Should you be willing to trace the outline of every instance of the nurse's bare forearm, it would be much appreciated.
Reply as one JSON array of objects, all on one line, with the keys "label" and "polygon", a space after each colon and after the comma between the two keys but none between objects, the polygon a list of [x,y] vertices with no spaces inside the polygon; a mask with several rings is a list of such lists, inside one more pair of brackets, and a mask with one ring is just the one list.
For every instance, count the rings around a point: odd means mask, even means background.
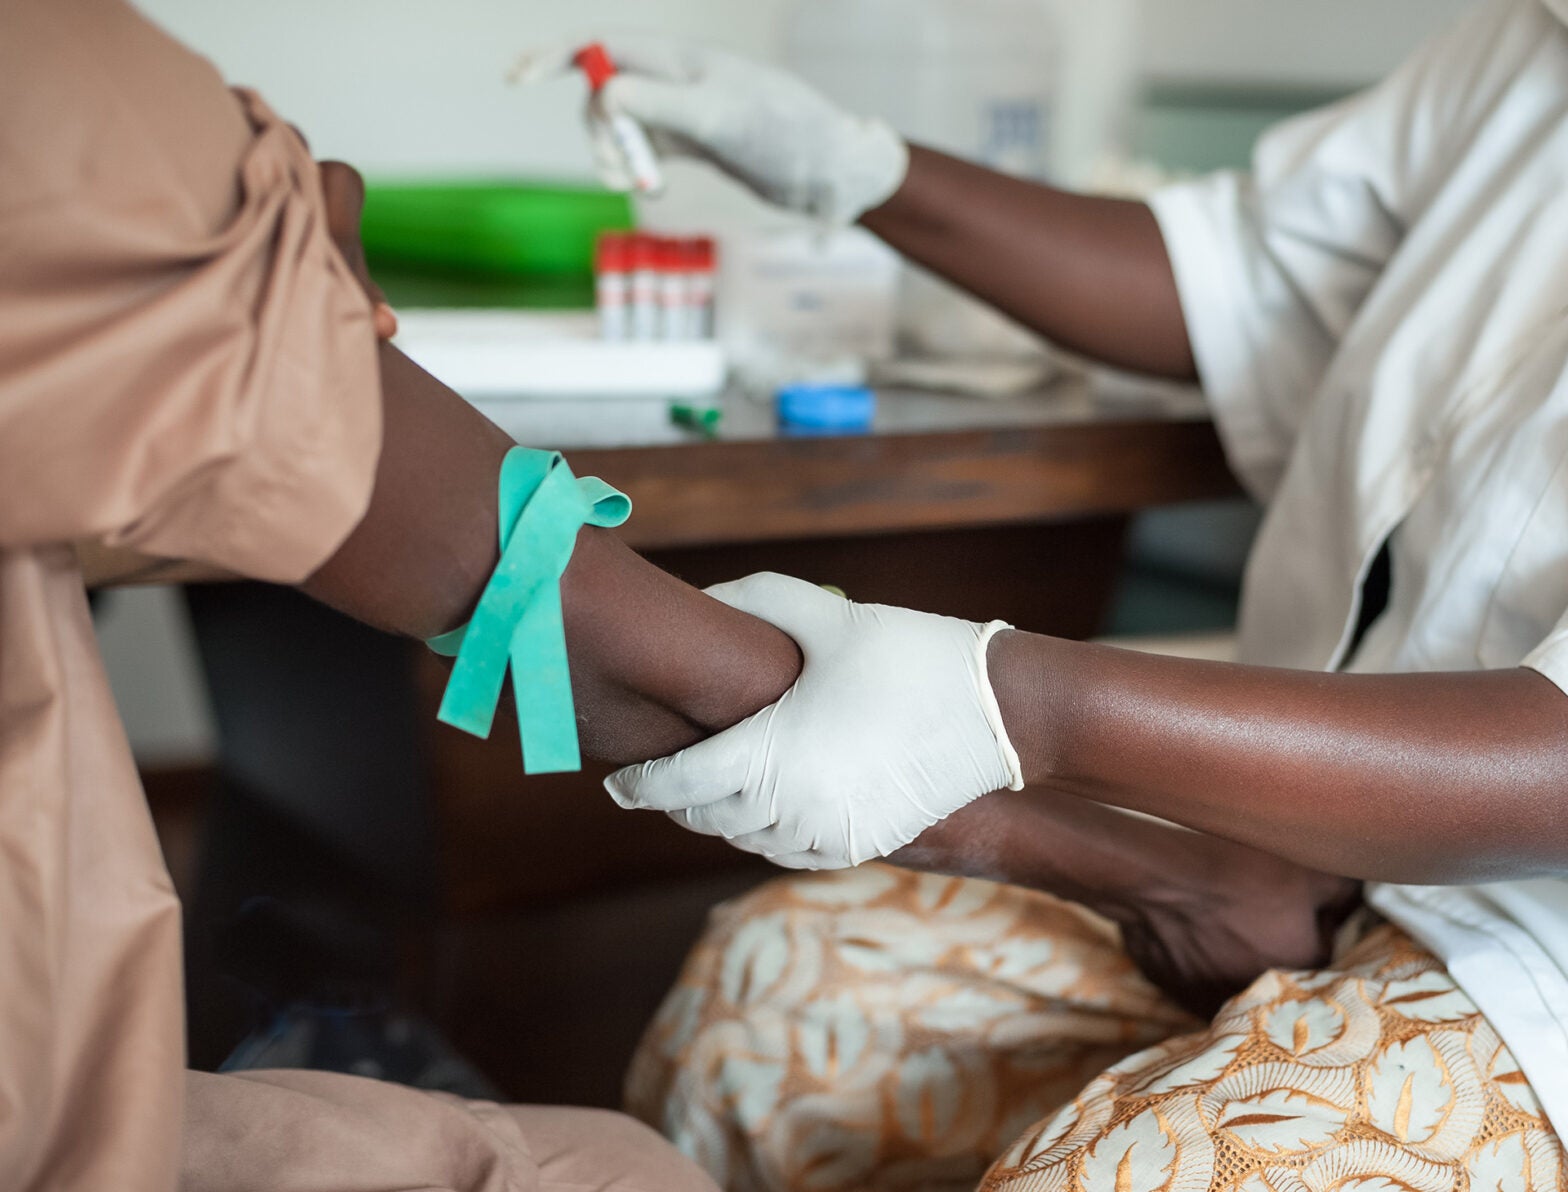
[{"label": "nurse's bare forearm", "polygon": [[[634,761],[671,752],[745,717],[776,699],[793,682],[800,664],[795,643],[774,628],[715,601],[644,562],[608,532],[586,529],[562,585],[569,651],[587,753],[610,761]],[[498,559],[497,480],[511,438],[392,346],[381,346],[385,438],[370,506],[363,520],[333,558],[303,585],[309,594],[363,622],[403,635],[426,640],[468,619]]]},{"label": "nurse's bare forearm", "polygon": [[1186,381],[1195,378],[1195,364],[1170,262],[1159,227],[1146,204],[1077,195],[1006,176],[924,148],[912,147],[910,168],[904,184],[891,200],[864,216],[862,224],[906,256],[961,286],[1062,346],[1108,364]]},{"label": "nurse's bare forearm", "polygon": [[1016,633],[1000,636],[991,648],[992,674],[1004,716],[1030,784],[1152,814],[1331,873],[1368,880],[1446,884],[1568,873],[1568,698],[1540,675],[1524,670],[1432,675],[1365,676],[1288,671],[1164,658]]}]

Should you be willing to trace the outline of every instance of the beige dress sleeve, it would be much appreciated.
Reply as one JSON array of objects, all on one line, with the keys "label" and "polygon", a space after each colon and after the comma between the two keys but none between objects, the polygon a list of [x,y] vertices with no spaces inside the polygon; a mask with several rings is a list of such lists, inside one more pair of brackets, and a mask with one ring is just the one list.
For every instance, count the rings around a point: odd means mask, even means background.
[{"label": "beige dress sleeve", "polygon": [[0,0],[0,531],[0,547],[30,546],[88,537],[162,556],[193,559],[268,580],[297,581],[315,569],[350,532],[368,502],[379,442],[379,382],[369,304],[328,235],[315,164],[296,133],[251,93],[231,98],[213,69],[114,0]]}]

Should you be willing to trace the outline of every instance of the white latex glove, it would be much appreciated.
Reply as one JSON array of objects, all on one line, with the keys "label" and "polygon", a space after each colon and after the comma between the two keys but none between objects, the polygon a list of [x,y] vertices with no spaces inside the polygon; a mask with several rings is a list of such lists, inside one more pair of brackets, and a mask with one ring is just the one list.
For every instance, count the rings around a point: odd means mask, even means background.
[{"label": "white latex glove", "polygon": [[[791,74],[720,50],[672,38],[606,39],[605,47],[621,72],[603,89],[602,102],[639,120],[662,153],[706,159],[774,204],[846,226],[891,197],[907,175],[909,156],[905,142],[883,121],[848,114]],[[571,70],[575,47],[547,50],[525,56],[512,75],[521,82],[556,77]],[[601,167],[616,173],[613,156],[599,152]]]},{"label": "white latex glove", "polygon": [[708,590],[725,603],[772,623],[798,641],[805,659],[801,678],[777,703],[735,727],[676,755],[621,770],[605,782],[621,807],[663,810],[692,831],[728,838],[734,845],[793,869],[842,869],[893,853],[945,818],[986,793],[1023,787],[1018,759],[1007,737],[986,670],[986,648],[1003,623],[979,624],[886,606],[857,604],[805,582],[771,573]]}]

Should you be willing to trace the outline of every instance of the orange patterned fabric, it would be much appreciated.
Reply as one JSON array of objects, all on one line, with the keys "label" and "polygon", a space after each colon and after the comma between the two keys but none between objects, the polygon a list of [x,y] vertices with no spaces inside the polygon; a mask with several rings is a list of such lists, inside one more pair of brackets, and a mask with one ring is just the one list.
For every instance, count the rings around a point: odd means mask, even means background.
[{"label": "orange patterned fabric", "polygon": [[733,1192],[982,1189],[986,1192],[1512,1192],[1564,1188],[1561,1147],[1511,1054],[1434,957],[1395,928],[1381,925],[1327,972],[1265,974],[1205,1028],[1160,997],[1119,950],[1115,929],[1084,910],[1031,891],[868,866],[857,871],[783,879],[720,909],[638,1052],[628,1084],[631,1109],[662,1130]]}]

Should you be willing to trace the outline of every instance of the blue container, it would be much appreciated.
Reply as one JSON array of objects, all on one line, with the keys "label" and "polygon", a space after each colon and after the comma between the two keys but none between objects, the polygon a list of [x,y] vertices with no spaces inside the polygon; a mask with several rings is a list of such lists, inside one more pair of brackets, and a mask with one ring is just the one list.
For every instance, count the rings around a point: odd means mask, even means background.
[{"label": "blue container", "polygon": [[783,387],[776,394],[777,417],[784,427],[810,431],[865,431],[871,428],[876,409],[876,396],[872,390],[864,386],[806,384]]}]

